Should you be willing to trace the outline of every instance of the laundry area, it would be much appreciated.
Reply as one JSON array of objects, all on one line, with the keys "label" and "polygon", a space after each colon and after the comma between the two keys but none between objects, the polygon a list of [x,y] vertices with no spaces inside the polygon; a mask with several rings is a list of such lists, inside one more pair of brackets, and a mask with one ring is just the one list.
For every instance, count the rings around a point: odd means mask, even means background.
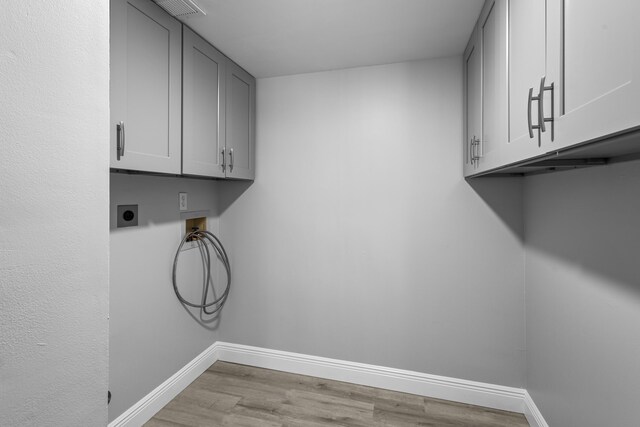
[{"label": "laundry area", "polygon": [[548,0],[327,0],[234,0],[0,1],[0,140],[0,426],[434,426],[629,427],[638,425],[636,406],[640,396],[640,279],[636,269],[640,245],[640,102],[639,3]]}]

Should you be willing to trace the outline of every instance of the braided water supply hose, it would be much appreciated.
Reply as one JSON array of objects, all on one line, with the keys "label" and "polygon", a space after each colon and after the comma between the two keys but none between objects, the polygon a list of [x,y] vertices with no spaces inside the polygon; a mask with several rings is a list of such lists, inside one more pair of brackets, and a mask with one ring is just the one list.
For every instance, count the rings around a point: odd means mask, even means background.
[{"label": "braided water supply hose", "polygon": [[[229,260],[226,252],[221,242],[213,233],[206,231],[196,229],[186,234],[182,240],[176,252],[173,265],[172,280],[175,293],[180,302],[190,307],[199,308],[207,315],[212,315],[220,311],[225,303],[230,290],[231,280],[231,270]],[[205,272],[203,285],[204,289],[202,300],[200,304],[187,301],[179,292],[176,276],[178,262],[180,253],[184,245],[188,241],[196,242],[203,257]],[[208,291],[211,280],[211,254],[209,246],[213,247],[217,258],[220,259],[225,268],[227,277],[227,281],[225,289],[221,296],[213,301],[207,302]],[[208,308],[215,306],[212,311]]]}]

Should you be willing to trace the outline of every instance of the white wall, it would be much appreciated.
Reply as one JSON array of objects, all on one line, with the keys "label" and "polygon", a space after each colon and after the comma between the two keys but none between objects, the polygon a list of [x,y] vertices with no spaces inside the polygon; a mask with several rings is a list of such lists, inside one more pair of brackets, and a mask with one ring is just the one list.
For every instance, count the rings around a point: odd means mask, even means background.
[{"label": "white wall", "polygon": [[222,320],[222,328],[227,341],[520,387],[524,385],[524,315],[521,181],[516,179],[485,180],[474,183],[475,190],[462,177],[462,66],[459,57],[258,80],[257,100],[257,173],[254,185],[225,183],[221,190],[225,200],[221,220],[222,236],[229,246],[234,276],[234,286]]},{"label": "white wall", "polygon": [[527,388],[549,424],[553,426],[574,427],[629,426],[638,424],[637,410],[640,375],[640,276],[638,269],[640,250],[640,197],[640,161],[525,178],[526,234],[526,280]]},{"label": "white wall", "polygon": [[[180,304],[174,292],[171,278],[174,256],[184,232],[184,221],[180,219],[178,192],[187,192],[189,212],[198,211],[208,217],[208,229],[218,235],[218,218],[217,183],[210,180],[118,174],[111,175],[110,310],[110,360],[109,383],[113,398],[109,407],[109,420],[114,419],[184,366],[218,339],[218,323],[209,316],[200,317],[199,309],[187,309]],[[182,295],[195,302],[200,302],[202,287],[202,266],[199,252],[195,248],[182,252],[179,259],[178,280]],[[116,228],[116,207],[121,204],[139,204],[139,223],[138,227]],[[221,289],[223,283],[218,283],[217,289]]]},{"label": "white wall", "polygon": [[0,2],[0,135],[0,326],[0,426],[103,426],[107,419],[108,319],[108,219],[109,17],[108,2],[62,1],[4,1]]}]

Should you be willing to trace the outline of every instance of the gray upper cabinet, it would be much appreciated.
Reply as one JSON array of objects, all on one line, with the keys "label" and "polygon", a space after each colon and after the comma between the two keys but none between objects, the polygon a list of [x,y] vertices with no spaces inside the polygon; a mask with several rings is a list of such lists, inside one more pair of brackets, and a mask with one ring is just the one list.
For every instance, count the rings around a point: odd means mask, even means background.
[{"label": "gray upper cabinet", "polygon": [[225,146],[226,160],[223,165],[226,171],[226,177],[238,179],[254,179],[255,173],[254,161],[255,157],[255,127],[256,83],[255,78],[231,61],[227,63],[226,88],[226,135]]},{"label": "gray upper cabinet", "polygon": [[490,0],[485,3],[464,55],[464,65],[466,108],[465,162],[464,171],[465,176],[473,175],[481,171],[498,166],[501,163],[508,134],[508,124],[506,120],[508,107],[507,64],[507,55],[505,50],[507,34],[507,0]]},{"label": "gray upper cabinet", "polygon": [[223,167],[225,152],[225,122],[226,66],[228,59],[203,39],[187,27],[184,27],[183,40],[183,139],[182,174],[191,175],[224,178],[226,173]]},{"label": "gray upper cabinet", "polygon": [[508,102],[507,71],[507,57],[505,49],[508,25],[507,21],[506,0],[491,0],[486,2],[478,23],[479,38],[482,45],[482,136],[480,142],[480,150],[478,164],[481,169],[491,168],[500,164],[504,151],[503,147],[506,142],[508,133],[508,125],[506,121]]},{"label": "gray upper cabinet", "polygon": [[[633,22],[633,18],[640,15],[640,2],[617,0],[605,3],[594,0],[570,2],[563,0],[486,0],[471,40],[480,40],[482,56],[482,88],[481,97],[482,137],[475,167],[470,169],[465,163],[465,176],[478,175],[540,160],[556,167],[559,163],[551,159],[562,150],[564,158],[568,149],[619,134],[636,130],[640,127],[640,59],[640,27]],[[595,157],[604,158],[627,154],[623,146],[618,152],[614,143],[593,151]],[[576,159],[585,159],[589,157],[585,147],[581,147],[581,152]],[[478,108],[469,104],[469,97],[467,109]]]},{"label": "gray upper cabinet", "polygon": [[254,179],[255,119],[255,101],[256,83],[254,78],[190,29],[172,17],[150,0],[111,0],[111,168],[134,171],[219,178]]},{"label": "gray upper cabinet", "polygon": [[255,123],[255,78],[226,57],[189,28],[184,27],[183,53],[183,146],[182,173],[188,175],[253,180],[254,175]]},{"label": "gray upper cabinet", "polygon": [[[509,69],[508,79],[509,89],[509,114],[508,118],[509,128],[508,143],[505,148],[505,163],[514,162],[519,159],[532,157],[539,153],[542,145],[548,146],[551,141],[551,132],[542,133],[538,121],[538,97],[542,80],[547,74],[546,45],[546,0],[510,1],[508,5],[509,13],[508,53]],[[550,106],[551,97],[546,97],[546,105]]]},{"label": "gray upper cabinet", "polygon": [[[547,60],[549,65],[548,83],[555,83],[555,103],[553,115],[555,120],[556,140],[547,151],[569,146],[619,132],[640,125],[640,27],[637,22],[640,12],[640,1],[614,0],[605,2],[593,0],[570,1],[562,0],[547,0],[548,28]],[[551,116],[552,112],[545,107],[545,116]]]},{"label": "gray upper cabinet", "polygon": [[465,159],[464,168],[465,175],[469,175],[473,173],[477,167],[480,156],[480,139],[482,134],[481,121],[482,106],[481,89],[482,85],[481,62],[481,48],[478,39],[477,25],[473,32],[465,51],[463,59],[464,73],[465,117],[465,135],[466,137],[463,150]]},{"label": "gray upper cabinet", "polygon": [[110,164],[111,168],[163,173],[179,174],[181,167],[181,35],[182,25],[149,0],[111,0],[111,114],[110,131],[111,135]]}]

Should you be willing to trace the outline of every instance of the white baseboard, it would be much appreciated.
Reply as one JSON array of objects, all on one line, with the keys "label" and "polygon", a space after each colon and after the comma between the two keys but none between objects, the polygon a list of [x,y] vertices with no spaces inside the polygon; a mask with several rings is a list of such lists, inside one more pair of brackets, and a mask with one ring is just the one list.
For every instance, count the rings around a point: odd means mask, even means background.
[{"label": "white baseboard", "polygon": [[150,419],[168,403],[214,363],[217,361],[217,343],[214,343],[181,369],[122,414],[109,424],[108,427],[137,427],[141,426]]},{"label": "white baseboard", "polygon": [[265,368],[391,390],[514,412],[523,413],[532,427],[549,427],[526,390],[522,389],[403,370],[321,357],[222,342],[216,342],[179,371],[117,418],[107,427],[136,427],[141,426],[207,369],[211,365],[218,360]]},{"label": "white baseboard", "polygon": [[550,427],[547,423],[528,392],[525,389],[524,408],[524,414],[526,418],[531,427]]},{"label": "white baseboard", "polygon": [[523,413],[525,390],[521,389],[427,374],[398,369],[300,354],[241,345],[218,342],[218,356],[219,360],[278,370],[288,372],[347,382],[442,399],[483,406],[497,409]]}]

